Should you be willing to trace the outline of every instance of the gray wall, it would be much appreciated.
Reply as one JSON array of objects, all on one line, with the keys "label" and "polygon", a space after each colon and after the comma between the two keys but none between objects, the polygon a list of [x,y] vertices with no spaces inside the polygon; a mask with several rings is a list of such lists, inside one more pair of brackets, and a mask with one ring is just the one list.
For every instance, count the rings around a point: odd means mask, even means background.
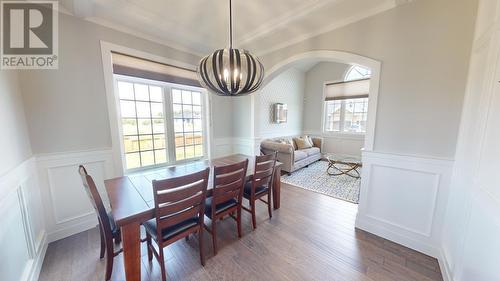
[{"label": "gray wall", "polygon": [[419,0],[336,30],[309,39],[260,57],[267,69],[293,55],[312,50],[341,50],[373,58],[382,62],[381,79],[378,106],[374,149],[383,152],[453,158],[456,142],[471,46],[477,4],[477,0]]},{"label": "gray wall", "polygon": [[344,75],[346,71],[350,66],[345,64],[328,62],[320,62],[306,72],[305,96],[304,107],[305,114],[303,119],[304,127],[304,131],[322,132],[322,114],[324,101],[323,98],[323,86],[326,81],[340,81],[344,79]]},{"label": "gray wall", "polygon": [[231,99],[232,109],[222,109],[225,110],[231,110],[233,118],[232,119],[232,136],[236,138],[249,138],[253,136],[252,127],[252,100],[252,96],[246,95],[248,96],[234,97],[228,97],[228,99]]},{"label": "gray wall", "polygon": [[[305,79],[305,75],[303,71],[297,69],[291,68],[282,73],[270,82],[256,94],[256,112],[255,116],[256,128],[259,137],[270,137],[294,135],[298,135],[302,133],[303,127],[303,118]],[[283,103],[287,104],[288,110],[288,119],[286,123],[277,124],[272,122],[272,115],[273,117],[272,106],[275,103]]]},{"label": "gray wall", "polygon": [[[158,55],[196,65],[198,61],[198,57],[161,45],[91,23],[60,13],[59,24],[59,70],[24,71],[21,75],[23,97],[25,105],[30,134],[32,138],[32,148],[34,153],[44,153],[107,148],[111,147],[111,140],[101,57],[100,40],[106,41]],[[218,121],[214,127],[215,134],[222,134],[227,128],[218,128]],[[214,120],[225,119],[215,115]],[[224,111],[213,109],[216,114]],[[228,125],[221,122],[223,127]]]},{"label": "gray wall", "polygon": [[19,85],[18,72],[13,70],[0,70],[0,128],[2,128],[2,136],[0,139],[0,153],[1,157],[0,164],[0,177],[20,164],[31,156],[30,140],[26,123],[25,114],[22,102],[22,98]]}]

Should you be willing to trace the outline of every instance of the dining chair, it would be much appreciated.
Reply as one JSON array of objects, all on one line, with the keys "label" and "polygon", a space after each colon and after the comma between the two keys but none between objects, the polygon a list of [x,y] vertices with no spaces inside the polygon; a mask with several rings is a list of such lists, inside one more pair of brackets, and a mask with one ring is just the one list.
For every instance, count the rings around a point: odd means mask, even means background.
[{"label": "dining chair", "polygon": [[[243,197],[249,201],[249,208],[242,206],[242,209],[251,213],[253,228],[256,229],[256,201],[259,200],[267,204],[268,208],[269,217],[272,218],[271,203],[271,199],[272,185],[277,156],[277,152],[274,153],[260,156],[256,156],[255,162],[254,173],[251,181],[246,183],[243,190]],[[261,198],[267,195],[267,202]]]},{"label": "dining chair", "polygon": [[[195,173],[179,177],[152,181],[153,188],[155,209],[155,218],[143,223],[146,231],[146,238],[148,254],[148,260],[152,261],[153,253],[159,263],[161,268],[162,280],[166,281],[166,273],[163,248],[182,238],[187,237],[191,234],[198,233],[200,257],[201,264],[205,266],[205,261],[203,247],[203,224],[205,203],[210,168],[206,168],[205,170]],[[158,253],[152,243],[153,239],[158,246]]]},{"label": "dining chair", "polygon": [[238,237],[241,238],[241,213],[243,186],[244,186],[248,163],[248,158],[247,160],[234,164],[214,167],[212,196],[205,199],[205,214],[211,221],[211,227],[205,226],[207,230],[212,236],[212,240],[214,255],[217,255],[217,238],[216,223],[218,219],[223,219],[224,216],[228,215],[236,220]]},{"label": "dining chair", "polygon": [[80,165],[79,168],[79,172],[86,192],[97,214],[99,225],[101,243],[100,258],[102,259],[106,253],[106,263],[105,280],[109,280],[111,277],[113,266],[113,258],[123,251],[121,249],[115,252],[113,242],[118,243],[120,242],[120,230],[116,225],[110,213],[107,212],[97,188],[92,178],[87,172],[84,166]]}]

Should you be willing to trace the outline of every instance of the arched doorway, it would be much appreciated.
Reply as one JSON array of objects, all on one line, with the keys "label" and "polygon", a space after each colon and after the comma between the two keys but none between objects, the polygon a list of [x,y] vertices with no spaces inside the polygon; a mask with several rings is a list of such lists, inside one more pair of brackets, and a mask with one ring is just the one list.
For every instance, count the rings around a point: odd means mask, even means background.
[{"label": "arched doorway", "polygon": [[370,58],[347,52],[328,50],[320,50],[316,51],[310,51],[294,55],[276,64],[268,70],[263,82],[263,87],[284,71],[303,61],[325,61],[362,66],[371,69],[371,79],[369,91],[369,97],[367,127],[365,137],[364,150],[369,151],[373,150],[375,133],[378,91],[379,91],[379,86],[381,66],[381,62]]}]

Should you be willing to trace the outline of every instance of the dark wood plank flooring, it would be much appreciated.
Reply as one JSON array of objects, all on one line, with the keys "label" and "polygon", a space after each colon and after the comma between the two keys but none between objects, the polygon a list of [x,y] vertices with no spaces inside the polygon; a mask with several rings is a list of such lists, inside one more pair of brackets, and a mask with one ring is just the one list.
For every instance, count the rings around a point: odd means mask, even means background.
[{"label": "dark wood plank flooring", "polygon": [[[363,231],[353,228],[358,205],[356,205],[282,183],[282,200],[281,209],[273,212],[273,218],[269,221],[265,204],[258,204],[257,229],[252,232],[250,215],[243,211],[243,238],[237,239],[235,221],[229,218],[218,222],[219,244],[218,256],[213,257],[210,236],[206,231],[204,235],[207,258],[205,268],[200,265],[198,252],[197,239],[181,240],[165,249],[168,280],[340,280],[369,281],[373,280],[388,281],[420,280],[424,281],[443,280],[438,264],[435,259]],[[105,261],[99,259],[99,231],[95,228],[55,242],[49,245],[40,276],[40,281],[87,280],[103,280]],[[142,280],[161,280],[159,266],[154,258],[151,264],[147,261],[146,247],[142,246]],[[124,280],[122,254],[115,258],[112,280]]]}]

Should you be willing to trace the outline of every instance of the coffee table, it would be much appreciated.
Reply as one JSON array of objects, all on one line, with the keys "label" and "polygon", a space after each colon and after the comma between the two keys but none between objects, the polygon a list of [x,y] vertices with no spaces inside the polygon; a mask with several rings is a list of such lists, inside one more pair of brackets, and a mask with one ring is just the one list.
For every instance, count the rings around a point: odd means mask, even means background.
[{"label": "coffee table", "polygon": [[326,171],[329,175],[336,176],[343,175],[347,175],[354,178],[359,179],[361,176],[358,170],[362,165],[361,159],[357,157],[348,156],[337,154],[326,154],[325,157],[328,162],[328,167]]}]

